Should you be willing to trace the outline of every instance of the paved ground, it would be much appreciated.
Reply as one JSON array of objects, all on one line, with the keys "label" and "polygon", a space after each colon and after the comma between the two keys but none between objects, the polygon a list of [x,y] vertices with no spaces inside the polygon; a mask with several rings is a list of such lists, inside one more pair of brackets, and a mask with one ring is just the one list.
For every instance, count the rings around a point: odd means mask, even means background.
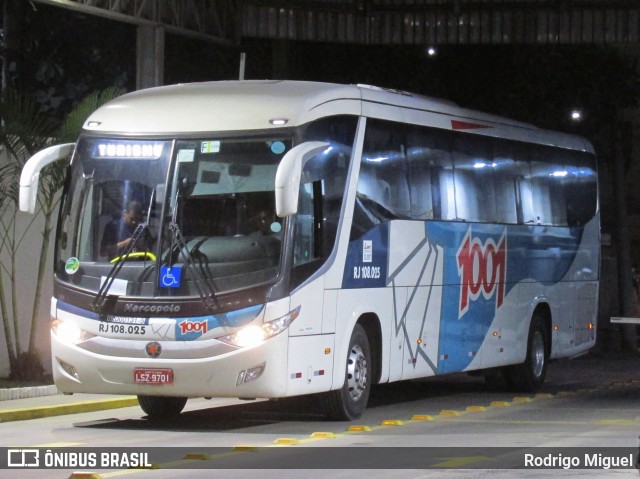
[{"label": "paved ground", "polygon": [[[18,388],[22,391],[10,390],[0,390],[0,422],[5,422],[85,412],[128,407],[137,405],[137,399],[133,396],[122,396],[83,394],[67,395],[59,394],[54,386],[40,386],[32,388]],[[585,388],[596,385],[640,380],[640,355],[620,354],[616,355],[592,353],[583,357],[571,360],[560,360],[550,364],[543,392],[553,392],[559,388]]]}]

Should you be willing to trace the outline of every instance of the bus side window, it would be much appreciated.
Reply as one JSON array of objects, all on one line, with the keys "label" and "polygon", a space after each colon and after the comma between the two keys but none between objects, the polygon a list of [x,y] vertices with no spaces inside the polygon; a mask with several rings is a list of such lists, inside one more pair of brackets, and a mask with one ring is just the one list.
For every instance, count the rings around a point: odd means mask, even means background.
[{"label": "bus side window", "polygon": [[298,212],[296,217],[295,230],[294,253],[294,266],[304,264],[309,262],[316,258],[317,254],[314,244],[314,183],[305,183],[300,186],[298,205]]},{"label": "bus side window", "polygon": [[422,128],[412,128],[407,135],[407,155],[409,175],[409,184],[411,195],[411,219],[420,220],[443,219],[443,212],[454,211],[453,203],[447,204],[448,197],[446,193],[446,171],[452,172],[452,168],[449,136],[445,133],[434,129]]},{"label": "bus side window", "polygon": [[566,152],[565,168],[566,174],[563,179],[565,196],[567,211],[567,222],[569,226],[583,226],[593,217],[596,211],[597,185],[597,176],[594,157],[583,154],[573,153]]},{"label": "bus side window", "polygon": [[332,252],[336,239],[349,164],[350,148],[337,144],[333,144],[330,153],[321,153],[307,162],[302,173],[299,195],[298,211],[295,222],[294,254],[293,263],[294,267],[292,283],[293,289],[316,271]]},{"label": "bus side window", "polygon": [[406,148],[404,142],[404,132],[402,126],[394,123],[369,120],[367,126],[367,132],[365,136],[361,168],[362,173],[358,185],[358,192],[387,211],[395,218],[408,218],[411,210],[409,186],[407,176]]},{"label": "bus side window", "polygon": [[[342,206],[352,147],[358,120],[358,116],[346,115],[337,115],[316,120],[308,124],[303,136],[304,141],[325,141],[331,144],[330,152],[319,156],[308,163],[303,174],[303,182],[307,191],[307,201],[312,201],[313,205],[307,207],[308,212],[314,211],[315,219],[316,243],[314,247],[318,257],[325,258],[329,256],[335,243]],[[305,185],[314,182],[313,186]]]},{"label": "bus side window", "polygon": [[496,166],[493,159],[488,139],[464,134],[460,134],[455,137],[453,154],[454,166],[454,179],[456,214],[456,219],[467,221],[495,222],[497,218],[496,209],[496,197],[494,179],[494,171]]},{"label": "bus side window", "polygon": [[493,162],[495,166],[496,208],[498,222],[510,224],[534,224],[534,217],[532,208],[530,169],[528,159],[528,150],[524,147],[511,142],[496,140],[493,153]]},{"label": "bus side window", "polygon": [[357,195],[353,219],[351,235],[351,241],[358,238],[381,222],[398,218],[409,219],[411,214],[411,196],[407,173],[406,148],[404,142],[404,130],[402,125],[368,118],[357,189]]},{"label": "bus side window", "polygon": [[519,196],[518,179],[518,169],[517,165],[511,162],[506,162],[502,163],[493,158],[496,165],[494,169],[495,192],[496,204],[496,221],[499,223],[513,224],[522,222],[521,217],[521,201]]},{"label": "bus side window", "polygon": [[535,161],[531,161],[532,188],[533,206],[536,223],[546,225],[567,226],[567,211],[563,184],[563,180],[565,173],[564,166],[550,163],[555,160],[552,155],[548,162],[538,161],[538,159],[544,159],[546,154],[553,154],[553,152],[539,150]]}]

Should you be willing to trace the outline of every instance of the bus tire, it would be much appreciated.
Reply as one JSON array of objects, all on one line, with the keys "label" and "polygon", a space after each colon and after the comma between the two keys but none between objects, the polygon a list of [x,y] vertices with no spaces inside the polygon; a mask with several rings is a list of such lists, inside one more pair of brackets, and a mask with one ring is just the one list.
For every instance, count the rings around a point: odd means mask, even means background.
[{"label": "bus tire", "polygon": [[187,398],[181,397],[153,396],[138,395],[137,397],[140,406],[145,413],[152,419],[158,419],[177,416],[181,413],[187,401]]},{"label": "bus tire", "polygon": [[531,322],[528,336],[527,349],[525,360],[522,364],[511,366],[508,372],[509,382],[513,390],[525,392],[537,392],[544,382],[546,376],[550,346],[548,334],[544,321],[540,315],[534,315]]},{"label": "bus tire", "polygon": [[327,415],[330,419],[344,421],[358,419],[366,409],[370,393],[372,376],[372,360],[369,342],[366,332],[360,324],[356,324],[350,340],[345,369],[345,379],[343,385],[340,389],[328,392],[325,399],[325,406]]}]

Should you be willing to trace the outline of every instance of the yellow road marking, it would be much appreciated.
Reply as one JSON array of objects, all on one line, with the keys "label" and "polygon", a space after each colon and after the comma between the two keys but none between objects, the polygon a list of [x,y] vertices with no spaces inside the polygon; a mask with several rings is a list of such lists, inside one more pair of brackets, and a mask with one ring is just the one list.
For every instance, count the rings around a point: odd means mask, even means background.
[{"label": "yellow road marking", "polygon": [[331,432],[313,432],[310,437],[314,438],[323,439],[335,438],[338,437],[335,433]]},{"label": "yellow road marking", "polygon": [[411,421],[431,421],[434,419],[433,416],[429,415],[413,415],[411,419]]},{"label": "yellow road marking", "polygon": [[273,443],[273,444],[280,445],[297,445],[301,443],[302,442],[298,439],[292,438],[277,438]]},{"label": "yellow road marking", "polygon": [[440,411],[439,415],[444,416],[460,416],[462,413],[460,411],[454,410],[444,410]]},{"label": "yellow road marking", "polygon": [[401,420],[383,420],[381,423],[381,425],[386,426],[399,426],[404,425],[404,422]]},{"label": "yellow road marking", "polygon": [[349,432],[365,432],[372,431],[372,429],[370,426],[356,425],[352,425],[347,428],[348,433]]},{"label": "yellow road marking", "polygon": [[[483,412],[489,409],[485,406],[468,406],[465,411],[449,410],[442,410],[437,417],[425,414],[417,414],[412,416],[411,420],[383,420],[379,426],[357,425],[350,425],[344,433],[324,432],[314,432],[307,439],[284,438],[276,439],[272,445],[265,446],[243,445],[236,445],[227,452],[218,454],[187,454],[184,459],[160,464],[153,464],[152,469],[156,469],[174,467],[193,462],[195,460],[210,460],[244,452],[258,451],[262,448],[284,446],[294,446],[325,439],[330,439],[371,431],[385,429],[385,426],[402,426],[418,422],[438,420],[446,420],[450,417],[456,417],[456,421],[469,422],[503,424],[558,424],[577,425],[594,424],[637,427],[640,420],[612,419],[604,419],[588,421],[555,421],[525,420],[504,420],[478,419],[478,415],[464,417],[466,412]],[[488,460],[492,458],[485,456],[469,456],[467,457],[452,457],[431,466],[442,468],[458,468],[475,462]],[[555,394],[538,394],[533,397],[515,397],[512,402],[520,405],[540,399],[547,399],[571,395],[576,393],[563,391]],[[140,472],[147,469],[141,468],[114,471],[107,473],[84,477],[99,479]],[[62,447],[76,445],[80,443],[66,443],[62,442],[32,447]],[[490,406],[497,407],[510,407],[512,403],[505,401],[493,401]]]},{"label": "yellow road marking", "polygon": [[487,411],[487,407],[481,406],[468,406],[465,410],[469,412],[482,412]]}]

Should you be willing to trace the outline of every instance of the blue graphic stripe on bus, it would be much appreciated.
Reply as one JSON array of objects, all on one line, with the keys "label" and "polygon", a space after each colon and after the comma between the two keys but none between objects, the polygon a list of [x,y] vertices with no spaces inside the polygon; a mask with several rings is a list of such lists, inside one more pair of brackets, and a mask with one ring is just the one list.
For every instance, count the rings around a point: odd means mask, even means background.
[{"label": "blue graphic stripe on bus", "polygon": [[[463,284],[464,282],[459,271],[460,267],[459,263],[465,259],[478,261],[482,257],[485,262],[489,261],[488,254],[500,259],[501,239],[504,235],[504,248],[506,252],[505,282],[506,288],[505,295],[517,283],[526,279],[546,284],[554,284],[562,280],[573,263],[582,237],[583,228],[569,228],[545,226],[499,225],[434,222],[427,222],[426,227],[430,241],[442,247],[445,252],[445,258],[453,264],[445,273],[444,284]],[[469,235],[468,251],[464,248],[467,235]]]},{"label": "blue graphic stripe on bus", "polygon": [[525,279],[532,279],[537,282],[547,284],[554,284],[563,280],[574,261],[582,238],[583,228],[569,228],[545,226],[510,226],[509,231],[509,253],[508,257],[509,271],[507,278],[507,283],[512,284]]},{"label": "blue graphic stripe on bus", "polygon": [[57,304],[57,309],[63,311],[92,320],[98,320],[100,319],[98,314],[92,311],[86,310],[70,304],[60,300],[58,300],[56,304]]},{"label": "blue graphic stripe on bus", "polygon": [[[159,318],[161,319],[175,321],[175,338],[178,340],[194,340],[199,338],[205,333],[221,326],[233,328],[243,326],[254,320],[261,312],[265,305],[255,305],[244,309],[213,315],[194,317],[166,318]],[[96,312],[89,311],[59,300],[57,303],[57,309],[85,318],[92,320],[101,321],[100,317]],[[126,322],[125,317],[113,316],[107,316],[116,319],[112,322],[118,322],[122,323]],[[149,324],[146,320],[144,324]]]},{"label": "blue graphic stripe on bus", "polygon": [[496,311],[502,304],[506,295],[505,279],[508,269],[507,251],[509,247],[507,229],[504,225],[474,225],[455,223],[427,223],[426,230],[430,240],[444,250],[442,301],[440,324],[439,353],[437,365],[438,374],[463,370],[470,364],[479,349],[492,322]]},{"label": "blue graphic stripe on bus", "polygon": [[501,307],[510,291],[518,282],[529,280],[550,284],[561,282],[574,260],[582,232],[577,229],[515,225],[511,226],[499,225],[430,222],[426,224],[428,239],[444,249],[443,290],[440,326],[438,373],[461,371],[470,365],[488,333],[497,311]]},{"label": "blue graphic stripe on bus", "polygon": [[176,340],[183,340],[188,341],[198,339],[209,331],[222,326],[229,327],[238,327],[243,326],[251,322],[259,315],[263,308],[263,305],[258,305],[238,310],[220,314],[196,317],[180,318],[176,318],[175,333]]},{"label": "blue graphic stripe on bus", "polygon": [[[390,229],[401,238],[409,222],[386,222],[377,226],[362,237],[350,243],[343,278],[343,288],[396,287],[395,278],[417,258],[422,248],[437,249],[437,263],[442,262],[442,276],[433,276],[429,284],[442,287],[438,351],[436,371],[440,373],[462,371],[470,365],[488,333],[498,310],[506,302],[510,291],[519,283],[529,281],[550,285],[563,281],[574,262],[583,232],[582,228],[568,228],[532,225],[497,225],[456,222],[425,222],[425,239],[412,251],[407,251],[408,257],[400,260],[394,271],[387,272]],[[367,263],[380,268],[380,278],[363,277],[358,272]],[[404,331],[403,323],[408,318],[400,315],[395,319],[396,332]],[[422,276],[415,276],[413,289],[424,286]],[[409,291],[411,299],[416,291]],[[424,271],[423,267],[414,271]]]}]

